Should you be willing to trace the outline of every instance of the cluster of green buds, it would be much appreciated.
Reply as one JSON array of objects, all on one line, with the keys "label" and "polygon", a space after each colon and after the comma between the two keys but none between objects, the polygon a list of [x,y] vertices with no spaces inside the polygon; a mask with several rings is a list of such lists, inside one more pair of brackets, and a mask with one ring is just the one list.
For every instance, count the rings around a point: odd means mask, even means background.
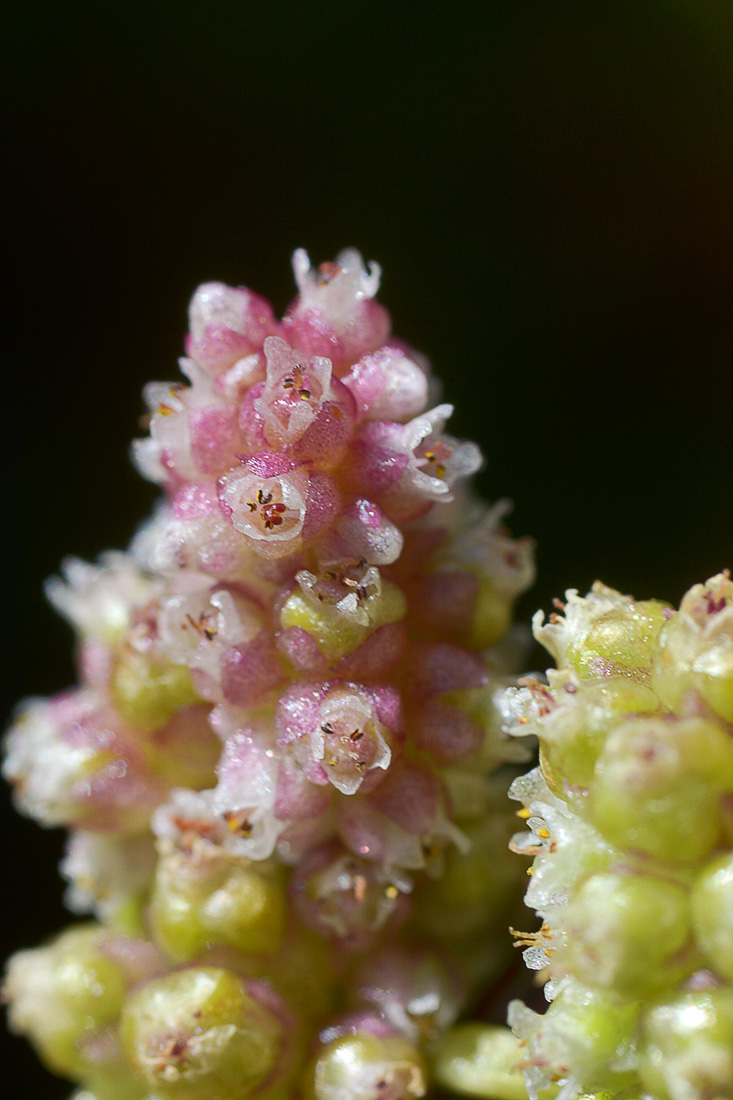
[{"label": "cluster of green buds", "polygon": [[733,1096],[733,582],[726,572],[690,589],[677,610],[659,601],[635,601],[597,583],[585,599],[572,590],[546,624],[541,613],[535,619],[535,633],[558,663],[544,678],[525,679],[504,698],[506,728],[515,735],[536,734],[540,748],[540,767],[514,782],[511,794],[523,803],[527,830],[514,838],[513,849],[533,858],[526,901],[542,921],[538,930],[515,934],[529,968],[538,971],[550,1006],[540,1015],[517,1000],[510,1006],[510,1022],[522,1050],[521,1065],[531,1100],[572,1100],[581,1095],[652,1100],[709,1100]]},{"label": "cluster of green buds", "polygon": [[76,1100],[407,1100],[425,1095],[435,1079],[449,1086],[465,1036],[448,1031],[506,963],[506,927],[521,893],[521,867],[507,849],[513,823],[506,763],[528,758],[523,745],[503,732],[496,699],[509,681],[518,644],[510,628],[514,598],[532,581],[532,541],[512,539],[502,524],[507,502],[489,508],[474,493],[469,479],[482,463],[478,448],[444,431],[453,407],[435,403],[439,386],[423,356],[392,335],[389,314],[377,300],[380,270],[351,249],[316,269],[302,250],[293,256],[298,295],[280,321],[267,301],[245,288],[204,283],[192,300],[182,381],[146,387],[148,436],[134,446],[137,465],[161,490],[161,505],[125,554],[108,554],[95,566],[71,559],[47,592],[77,632],[80,686],[49,700],[27,702],[9,736],[4,770],[21,811],[70,833],[63,864],[70,909],[92,917],[49,945],[11,958],[4,988],[12,1028],[30,1039],[49,1068],[77,1083]]}]

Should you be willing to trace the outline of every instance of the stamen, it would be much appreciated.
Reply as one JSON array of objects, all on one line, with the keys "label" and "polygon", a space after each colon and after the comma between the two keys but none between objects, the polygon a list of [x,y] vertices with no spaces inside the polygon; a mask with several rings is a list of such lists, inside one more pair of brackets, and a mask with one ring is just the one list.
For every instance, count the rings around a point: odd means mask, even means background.
[{"label": "stamen", "polygon": [[252,826],[246,811],[240,811],[236,812],[230,811],[226,811],[223,816],[231,832],[242,837],[246,838],[250,836],[252,831]]},{"label": "stamen", "polygon": [[553,939],[553,934],[551,929],[547,923],[543,922],[540,929],[534,932],[528,932],[517,930],[510,926],[509,931],[515,941],[513,946],[519,948],[526,948],[530,947],[541,946],[547,955],[552,955],[555,948],[549,948],[545,945]]},{"label": "stamen", "polygon": [[274,501],[272,491],[266,495],[262,489],[259,488],[256,501],[248,501],[247,506],[252,514],[259,510],[265,529],[269,530],[281,525],[283,521],[282,514],[287,511],[286,504]]},{"label": "stamen", "polygon": [[318,285],[322,287],[327,285],[337,276],[341,269],[340,265],[334,262],[324,262],[319,266],[317,279]]}]

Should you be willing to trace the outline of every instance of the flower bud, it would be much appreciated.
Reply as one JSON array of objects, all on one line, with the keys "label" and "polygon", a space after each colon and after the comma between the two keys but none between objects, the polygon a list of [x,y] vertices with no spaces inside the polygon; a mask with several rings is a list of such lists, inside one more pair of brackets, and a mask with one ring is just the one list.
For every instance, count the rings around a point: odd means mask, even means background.
[{"label": "flower bud", "polygon": [[639,1075],[644,1089],[660,1100],[679,1100],[683,1097],[700,1098],[729,1096],[733,1077],[733,990],[726,988],[687,993],[673,1000],[661,1003],[650,1009],[642,1021],[642,1040],[639,1059]]},{"label": "flower bud", "polygon": [[534,621],[535,635],[557,660],[559,665],[571,666],[583,678],[597,676],[622,675],[641,682],[650,676],[653,646],[671,608],[659,601],[636,601],[596,582],[586,598],[579,597],[576,590],[567,591],[563,620],[553,614],[548,624],[543,626],[543,615],[538,611]]},{"label": "flower bud", "polygon": [[244,989],[243,984],[234,974],[217,967],[184,969],[148,983],[131,996],[125,1005],[121,1026],[123,1045],[135,1073],[159,1100],[207,1100],[214,1095],[221,1100],[242,1100],[263,1084],[277,1064],[283,1027],[272,1011]]},{"label": "flower bud", "polygon": [[608,1090],[612,1095],[634,1082],[628,1059],[638,1012],[637,1006],[607,992],[592,991],[574,982],[568,982],[541,1017],[516,1000],[509,1005],[509,1022],[516,1036],[525,1041],[523,1065],[528,1092],[532,1095],[550,1085],[567,1085],[567,1095]]},{"label": "flower bud", "polygon": [[654,657],[652,678],[655,691],[670,709],[676,709],[690,692],[698,693],[713,710],[728,722],[733,722],[733,582],[726,572],[709,579],[704,585],[695,585],[683,598],[679,612],[668,621],[660,634]]},{"label": "flower bud", "polygon": [[208,854],[197,844],[192,851],[172,851],[160,857],[151,899],[150,919],[156,940],[172,958],[187,962],[201,955],[207,944],[226,943],[245,953],[270,953],[277,949],[283,933],[285,910],[284,894],[276,875],[260,864],[230,860]]},{"label": "flower bud", "polygon": [[84,1052],[85,1044],[117,1017],[122,1007],[125,994],[124,975],[118,963],[103,952],[103,932],[99,927],[86,925],[70,929],[47,947],[19,952],[10,959],[3,994],[9,1005],[10,1028],[27,1035],[47,1065],[55,1072],[83,1079],[91,1069]]},{"label": "flower bud", "polygon": [[616,727],[609,735],[596,767],[596,780],[591,798],[592,817],[597,827],[611,843],[643,851],[662,859],[689,861],[704,857],[719,841],[721,829],[720,794],[733,788],[733,741],[717,727],[698,719],[668,718],[664,719],[632,719]]},{"label": "flower bud", "polygon": [[147,731],[158,729],[181,707],[196,702],[198,697],[193,685],[189,669],[165,658],[139,652],[131,647],[122,647],[114,668],[110,689],[112,699],[117,710],[127,723],[136,728]]},{"label": "flower bud", "polygon": [[424,1096],[427,1090],[424,1065],[416,1047],[404,1039],[396,1037],[379,1038],[368,1034],[343,1036],[328,1044],[317,1059],[311,1072],[306,1079],[307,1094],[315,1100],[410,1100]]},{"label": "flower bud", "polygon": [[682,887],[657,877],[606,872],[594,875],[582,882],[566,908],[563,921],[565,934],[563,946],[557,948],[558,964],[568,968],[583,982],[592,987],[612,988],[631,996],[650,993],[679,979],[693,967],[691,958],[675,958],[687,942],[689,935],[689,911],[688,894]]},{"label": "flower bud", "polygon": [[444,1034],[431,1052],[431,1064],[436,1084],[464,1096],[478,1097],[482,1100],[526,1100],[527,1094],[523,1076],[519,1068],[524,1058],[524,1051],[518,1039],[506,1028],[482,1023],[463,1023],[455,1026]]},{"label": "flower bud", "polygon": [[694,885],[691,898],[693,924],[697,941],[715,970],[733,983],[733,855],[730,851],[710,862],[704,869]]}]

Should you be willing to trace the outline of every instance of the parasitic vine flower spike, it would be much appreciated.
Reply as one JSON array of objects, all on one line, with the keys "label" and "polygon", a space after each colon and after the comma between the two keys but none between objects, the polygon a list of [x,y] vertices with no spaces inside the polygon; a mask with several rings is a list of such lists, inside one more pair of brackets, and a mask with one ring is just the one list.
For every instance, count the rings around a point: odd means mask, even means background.
[{"label": "parasitic vine flower spike", "polygon": [[[124,553],[110,553],[93,565],[70,559],[46,591],[76,632],[79,686],[50,699],[24,703],[7,740],[4,770],[21,812],[70,832],[61,872],[68,881],[67,905],[87,918],[42,947],[11,958],[4,987],[11,1028],[28,1036],[49,1068],[76,1083],[76,1100],[408,1100],[426,1095],[437,1083],[462,1090],[456,1052],[472,1038],[448,1029],[504,966],[521,869],[506,851],[512,818],[502,764],[527,758],[523,744],[502,732],[496,699],[517,646],[509,631],[513,601],[533,580],[532,543],[511,538],[503,525],[507,502],[488,508],[470,486],[482,459],[477,447],[447,433],[451,404],[430,405],[435,388],[426,359],[392,334],[389,313],[377,299],[381,269],[350,249],[317,268],[301,249],[293,256],[298,295],[279,321],[267,301],[246,288],[207,282],[192,297],[181,381],[145,387],[149,432],[132,448],[139,471],[161,487],[161,504]],[[524,1093],[512,1035],[479,1035],[499,1059],[480,1079],[506,1100]]]}]

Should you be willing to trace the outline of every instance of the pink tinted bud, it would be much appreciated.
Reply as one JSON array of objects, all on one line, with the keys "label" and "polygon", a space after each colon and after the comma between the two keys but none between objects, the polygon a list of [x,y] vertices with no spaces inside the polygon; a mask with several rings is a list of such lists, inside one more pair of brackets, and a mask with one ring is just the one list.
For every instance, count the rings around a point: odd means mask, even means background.
[{"label": "pink tinted bud", "polygon": [[67,824],[105,832],[136,831],[145,827],[152,811],[165,795],[166,783],[151,774],[144,761],[139,734],[125,725],[103,697],[91,691],[77,690],[56,697],[49,701],[31,701],[21,713],[8,738],[4,775],[16,786],[16,796],[19,809],[49,825]]},{"label": "pink tinted bud", "polygon": [[457,967],[433,949],[425,947],[385,947],[362,965],[354,981],[355,999],[378,1010],[387,1024],[414,1042],[426,1041],[436,1037],[454,1022],[464,1005],[467,994],[466,986]]},{"label": "pink tinted bud", "polygon": [[341,505],[341,495],[335,481],[326,474],[315,471],[311,474],[306,495],[306,511],[302,534],[305,541],[310,542],[322,535],[330,526],[340,511]]},{"label": "pink tinted bud", "polygon": [[442,638],[463,638],[470,632],[479,591],[479,581],[473,574],[465,572],[438,570],[413,578],[405,587],[412,619],[425,635]]},{"label": "pink tinted bud", "polygon": [[485,663],[476,652],[455,645],[435,643],[416,643],[411,647],[409,656],[410,684],[411,692],[416,700],[422,700],[444,692],[485,686],[490,679]]},{"label": "pink tinted bud", "polygon": [[442,763],[451,762],[476,751],[484,741],[484,729],[462,710],[447,703],[434,699],[420,704],[415,713],[412,731],[415,744]]},{"label": "pink tinted bud", "polygon": [[363,858],[376,863],[383,863],[386,859],[388,851],[388,839],[383,816],[365,799],[350,799],[342,801],[338,809],[338,827],[339,835],[345,845],[353,852]]},{"label": "pink tinted bud", "polygon": [[343,378],[343,383],[352,393],[356,401],[359,420],[404,422],[424,412],[428,399],[428,380],[424,370],[395,347],[388,346],[362,358],[352,366]]},{"label": "pink tinted bud", "polygon": [[234,456],[241,447],[241,437],[238,429],[236,413],[234,409],[209,406],[192,411],[189,418],[189,425],[192,458],[197,468],[201,473],[216,476],[231,466]]},{"label": "pink tinted bud", "polygon": [[440,795],[440,783],[428,769],[402,760],[393,767],[380,785],[369,795],[369,803],[408,833],[426,837],[431,833],[438,811]]},{"label": "pink tinted bud", "polygon": [[384,565],[393,563],[400,555],[403,544],[403,537],[400,531],[383,513],[377,504],[367,498],[360,498],[344,510],[320,546],[319,556],[322,563],[333,564],[363,559],[371,565]]},{"label": "pink tinted bud", "polygon": [[394,930],[409,914],[409,901],[397,884],[377,866],[351,854],[334,842],[314,851],[294,870],[290,884],[291,894],[298,914],[306,925],[335,940],[347,950],[365,950],[378,932],[387,928]]},{"label": "pink tinted bud", "polygon": [[407,624],[403,621],[387,624],[374,631],[361,645],[341,659],[334,667],[339,676],[353,680],[373,679],[381,677],[394,670],[403,659],[407,646]]},{"label": "pink tinted bud", "polygon": [[268,633],[264,632],[253,640],[227,649],[222,658],[222,673],[221,677],[222,693],[225,701],[234,705],[249,707],[259,703],[283,680],[283,668],[273,642]]},{"label": "pink tinted bud", "polygon": [[321,653],[314,636],[299,626],[286,628],[278,633],[276,644],[280,653],[289,661],[295,671],[304,676],[323,675],[328,671],[328,663]]},{"label": "pink tinted bud", "polygon": [[266,337],[275,334],[278,329],[270,304],[263,298],[244,288],[234,288],[212,281],[199,287],[189,306],[190,333],[186,340],[186,353],[212,375],[216,377],[238,360],[261,348]]},{"label": "pink tinted bud", "polygon": [[330,789],[324,785],[317,785],[311,782],[290,756],[285,755],[282,760],[278,774],[275,807],[276,816],[281,820],[307,820],[319,817],[327,812],[331,799]]},{"label": "pink tinted bud", "polygon": [[173,513],[176,519],[186,521],[217,515],[219,511],[215,487],[201,484],[184,485],[176,494],[173,499]]}]

